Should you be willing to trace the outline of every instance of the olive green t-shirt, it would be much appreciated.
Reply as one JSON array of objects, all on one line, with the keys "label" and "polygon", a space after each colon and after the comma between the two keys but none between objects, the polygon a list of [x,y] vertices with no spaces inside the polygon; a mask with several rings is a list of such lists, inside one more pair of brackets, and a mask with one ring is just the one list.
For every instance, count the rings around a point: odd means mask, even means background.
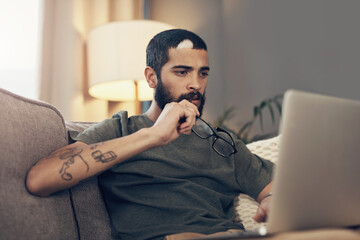
[{"label": "olive green t-shirt", "polygon": [[[197,232],[207,234],[234,229],[243,229],[242,224],[234,222],[235,214],[233,200],[240,193],[245,193],[256,199],[259,193],[272,179],[273,164],[254,155],[248,150],[242,141],[235,139],[237,153],[225,158],[216,153],[212,148],[213,138],[201,139],[193,133],[189,135],[182,135],[168,145],[151,149],[116,165],[99,176],[99,183],[111,219],[113,236],[122,240],[163,239],[166,235],[184,232]],[[121,112],[106,120],[86,130],[75,138],[88,144],[109,140],[131,134],[142,128],[151,127],[154,123],[145,115],[140,115],[127,118],[126,112]]]}]

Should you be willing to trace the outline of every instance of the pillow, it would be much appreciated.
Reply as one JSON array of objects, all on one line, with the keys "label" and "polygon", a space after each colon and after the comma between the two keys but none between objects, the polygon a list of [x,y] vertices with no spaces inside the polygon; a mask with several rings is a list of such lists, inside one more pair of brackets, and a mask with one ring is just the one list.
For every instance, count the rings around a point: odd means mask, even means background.
[{"label": "pillow", "polygon": [[80,133],[86,129],[97,123],[98,122],[79,122],[69,121],[65,121],[66,128],[68,133],[69,144],[76,142],[73,139]]},{"label": "pillow", "polygon": [[[246,230],[254,230],[266,225],[266,223],[258,223],[252,219],[256,212],[259,205],[256,200],[245,194],[239,194],[239,196],[235,198],[235,201],[236,221],[242,222]],[[280,136],[278,136],[273,138],[265,140],[258,141],[248,144],[247,145],[248,149],[253,153],[263,158],[271,161],[276,163],[278,159],[279,147]]]}]

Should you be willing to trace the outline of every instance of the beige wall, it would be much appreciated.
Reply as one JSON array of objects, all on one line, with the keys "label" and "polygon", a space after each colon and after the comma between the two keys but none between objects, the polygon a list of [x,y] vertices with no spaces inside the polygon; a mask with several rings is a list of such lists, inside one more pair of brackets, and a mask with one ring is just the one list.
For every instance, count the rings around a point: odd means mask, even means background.
[{"label": "beige wall", "polygon": [[360,100],[360,32],[359,28],[360,16],[357,12],[360,8],[360,1],[352,0],[223,0],[150,0],[151,12],[151,19],[163,21],[194,31],[204,38],[208,45],[211,68],[211,76],[207,91],[207,103],[204,116],[213,121],[226,105],[236,107],[237,113],[233,125],[250,120],[253,106],[262,100],[283,92],[289,88],[293,88]]}]

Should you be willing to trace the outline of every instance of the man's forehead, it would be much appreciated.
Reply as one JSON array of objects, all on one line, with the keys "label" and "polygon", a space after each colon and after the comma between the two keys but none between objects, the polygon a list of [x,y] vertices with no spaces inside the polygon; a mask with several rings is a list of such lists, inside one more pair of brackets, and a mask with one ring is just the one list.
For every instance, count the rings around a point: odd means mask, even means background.
[{"label": "man's forehead", "polygon": [[175,68],[189,68],[197,70],[209,70],[209,65],[207,51],[205,50],[200,49],[184,48],[179,49],[177,48],[171,48],[169,51],[169,61],[164,65],[166,69]]}]

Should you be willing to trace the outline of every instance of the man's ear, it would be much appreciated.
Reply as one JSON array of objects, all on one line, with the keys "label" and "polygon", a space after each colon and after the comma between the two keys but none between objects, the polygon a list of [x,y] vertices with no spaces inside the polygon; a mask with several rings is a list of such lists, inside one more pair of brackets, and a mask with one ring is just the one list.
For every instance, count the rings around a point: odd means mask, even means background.
[{"label": "man's ear", "polygon": [[156,87],[157,83],[157,77],[156,73],[154,69],[148,66],[145,69],[144,73],[149,86],[149,87],[154,88]]}]

